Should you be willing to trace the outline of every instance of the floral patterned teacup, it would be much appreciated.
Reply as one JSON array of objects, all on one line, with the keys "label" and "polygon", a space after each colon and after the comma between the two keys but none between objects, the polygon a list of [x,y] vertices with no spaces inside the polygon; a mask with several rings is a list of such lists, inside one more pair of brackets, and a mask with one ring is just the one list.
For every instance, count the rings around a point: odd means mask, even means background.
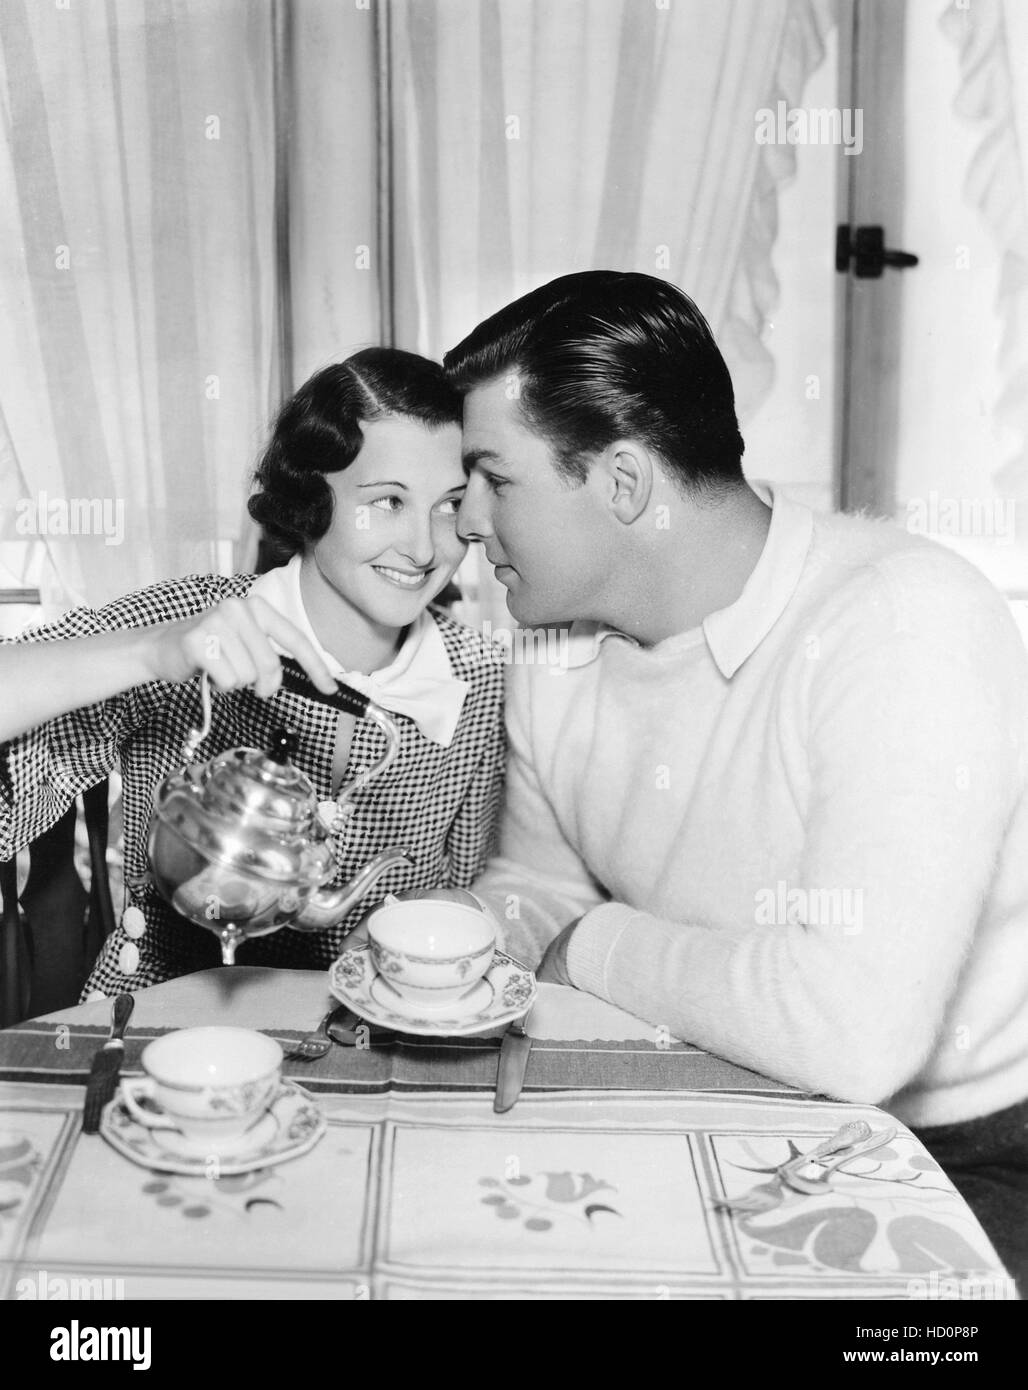
[{"label": "floral patterned teacup", "polygon": [[174,1031],[149,1043],[140,1058],[146,1077],[121,1081],[121,1094],[124,1104],[138,1121],[151,1129],[176,1130],[190,1142],[214,1148],[240,1138],[262,1118],[279,1089],[283,1053],[279,1043],[261,1033],[237,1027],[200,1027]]},{"label": "floral patterned teacup", "polygon": [[497,925],[491,915],[463,903],[423,898],[414,900],[387,899],[368,919],[369,948],[374,967],[390,986],[407,999],[429,1007],[447,1007],[476,986],[493,961]]}]

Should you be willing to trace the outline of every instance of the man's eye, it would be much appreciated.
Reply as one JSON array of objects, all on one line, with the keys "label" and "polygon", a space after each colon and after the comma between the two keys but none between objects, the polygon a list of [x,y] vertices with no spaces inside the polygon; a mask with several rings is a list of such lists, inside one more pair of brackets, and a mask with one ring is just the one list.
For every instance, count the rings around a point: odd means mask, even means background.
[{"label": "man's eye", "polygon": [[395,512],[402,508],[403,504],[403,500],[397,495],[390,495],[373,500],[371,505],[385,511]]},{"label": "man's eye", "polygon": [[498,477],[489,473],[484,473],[485,482],[492,492],[498,494],[507,484],[509,480]]}]

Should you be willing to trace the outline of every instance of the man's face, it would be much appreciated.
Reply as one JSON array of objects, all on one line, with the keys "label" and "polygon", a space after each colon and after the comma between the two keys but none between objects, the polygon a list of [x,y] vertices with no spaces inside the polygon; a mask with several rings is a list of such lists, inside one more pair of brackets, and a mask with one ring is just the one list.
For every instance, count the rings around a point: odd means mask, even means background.
[{"label": "man's face", "polygon": [[518,621],[527,625],[603,617],[603,591],[610,578],[609,534],[602,506],[602,479],[593,472],[582,486],[566,482],[555,468],[553,447],[524,423],[516,400],[508,399],[506,378],[470,390],[464,401],[463,456],[470,475],[458,518],[458,531],[464,539],[482,539],[488,559],[507,590],[507,606]]}]

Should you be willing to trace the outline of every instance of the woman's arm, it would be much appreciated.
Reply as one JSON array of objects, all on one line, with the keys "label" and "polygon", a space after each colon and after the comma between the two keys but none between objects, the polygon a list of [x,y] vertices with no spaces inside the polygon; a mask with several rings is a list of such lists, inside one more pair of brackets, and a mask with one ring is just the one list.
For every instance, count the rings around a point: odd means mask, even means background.
[{"label": "woman's arm", "polygon": [[273,695],[281,682],[281,664],[271,640],[299,661],[318,688],[330,694],[336,687],[326,667],[304,634],[260,598],[229,598],[197,616],[164,624],[61,640],[19,641],[0,644],[0,744],[64,713],[96,703],[151,681],[183,682],[206,670],[217,687],[227,691],[251,684],[262,699]]}]

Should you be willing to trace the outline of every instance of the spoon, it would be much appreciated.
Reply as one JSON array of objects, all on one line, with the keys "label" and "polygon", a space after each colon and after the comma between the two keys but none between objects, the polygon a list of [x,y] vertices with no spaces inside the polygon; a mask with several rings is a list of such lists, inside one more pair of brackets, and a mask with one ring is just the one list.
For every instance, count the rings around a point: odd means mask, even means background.
[{"label": "spoon", "polygon": [[[373,1029],[376,1042],[380,1044],[389,1044],[399,1035],[387,1029],[367,1023],[357,1011],[341,1005],[329,1022],[327,1030],[332,1040],[343,1046],[362,1046],[369,1045]],[[367,1030],[362,1039],[358,1031],[361,1028]]]},{"label": "spoon", "polygon": [[332,1045],[333,1038],[329,1035],[337,1015],[351,1015],[351,1011],[341,1004],[326,1014],[315,1030],[301,1039],[292,1050],[284,1055],[285,1061],[313,1061],[325,1056]]},{"label": "spoon", "polygon": [[828,1139],[822,1142],[807,1153],[798,1155],[779,1166],[775,1173],[778,1178],[787,1181],[791,1175],[816,1160],[863,1143],[871,1137],[872,1131],[868,1123],[862,1120],[846,1122]]},{"label": "spoon", "polygon": [[[866,1141],[872,1134],[870,1126],[864,1121],[850,1121],[841,1126],[836,1133],[805,1154],[798,1154],[778,1167],[770,1178],[739,1197],[715,1199],[715,1206],[728,1211],[757,1213],[772,1210],[784,1201],[784,1186],[805,1180],[794,1178],[795,1172],[814,1160],[848,1149]],[[815,1191],[820,1192],[824,1187],[817,1187]],[[803,1190],[797,1186],[792,1190]]]},{"label": "spoon", "polygon": [[821,1172],[814,1178],[803,1177],[794,1171],[782,1175],[787,1185],[795,1191],[808,1195],[818,1195],[828,1187],[830,1174],[834,1171],[887,1145],[895,1136],[897,1132],[896,1126],[879,1132],[873,1139],[823,1166]]}]

